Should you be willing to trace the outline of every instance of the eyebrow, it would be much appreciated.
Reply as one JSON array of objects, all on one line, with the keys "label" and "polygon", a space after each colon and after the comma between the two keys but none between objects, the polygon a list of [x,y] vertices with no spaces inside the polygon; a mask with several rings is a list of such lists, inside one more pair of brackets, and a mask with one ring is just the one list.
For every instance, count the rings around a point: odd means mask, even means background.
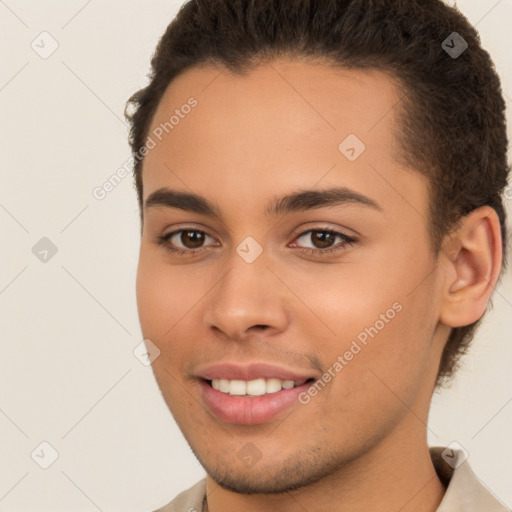
[{"label": "eyebrow", "polygon": [[[266,206],[265,211],[268,216],[275,217],[293,212],[301,212],[319,208],[330,207],[349,204],[369,207],[382,213],[382,207],[374,200],[364,195],[345,187],[336,187],[323,190],[302,190],[279,198],[275,198]],[[179,209],[221,219],[222,215],[218,205],[195,193],[172,190],[164,187],[157,190],[150,194],[145,202],[145,209],[153,207],[163,207]]]}]

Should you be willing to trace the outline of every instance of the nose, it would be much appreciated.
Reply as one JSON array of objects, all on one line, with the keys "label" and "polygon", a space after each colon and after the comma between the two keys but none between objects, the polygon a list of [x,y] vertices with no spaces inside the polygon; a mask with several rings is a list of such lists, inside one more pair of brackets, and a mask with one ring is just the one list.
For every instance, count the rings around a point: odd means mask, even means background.
[{"label": "nose", "polygon": [[244,340],[252,334],[265,332],[267,336],[276,334],[286,330],[290,316],[288,310],[287,289],[271,270],[267,267],[263,257],[252,263],[247,263],[235,253],[224,273],[209,295],[209,300],[205,303],[207,308],[203,317],[208,329],[223,333],[228,338],[239,341]]}]

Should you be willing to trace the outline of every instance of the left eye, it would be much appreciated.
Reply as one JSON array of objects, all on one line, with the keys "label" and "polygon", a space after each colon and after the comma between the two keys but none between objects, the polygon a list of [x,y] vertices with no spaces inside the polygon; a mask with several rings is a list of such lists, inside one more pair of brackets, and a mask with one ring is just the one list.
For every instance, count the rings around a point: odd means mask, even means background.
[{"label": "left eye", "polygon": [[336,240],[341,241],[343,246],[355,242],[355,239],[348,236],[343,233],[331,230],[323,229],[312,229],[301,234],[295,239],[298,240],[304,239],[305,242],[309,241],[310,245],[303,248],[312,249],[315,251],[321,252],[332,248]]}]

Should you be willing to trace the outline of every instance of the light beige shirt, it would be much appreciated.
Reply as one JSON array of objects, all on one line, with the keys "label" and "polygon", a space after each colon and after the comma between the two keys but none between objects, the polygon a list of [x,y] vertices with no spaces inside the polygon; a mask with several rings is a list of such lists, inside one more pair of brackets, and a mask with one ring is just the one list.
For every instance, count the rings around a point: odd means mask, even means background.
[{"label": "light beige shirt", "polygon": [[[444,496],[436,512],[510,512],[478,479],[471,469],[461,450],[452,450],[445,453],[446,460],[441,457],[446,448],[438,447],[431,447],[430,454],[436,471],[440,479],[447,488]],[[178,495],[173,501],[154,512],[202,512],[206,491],[206,479],[203,479],[192,487]]]}]

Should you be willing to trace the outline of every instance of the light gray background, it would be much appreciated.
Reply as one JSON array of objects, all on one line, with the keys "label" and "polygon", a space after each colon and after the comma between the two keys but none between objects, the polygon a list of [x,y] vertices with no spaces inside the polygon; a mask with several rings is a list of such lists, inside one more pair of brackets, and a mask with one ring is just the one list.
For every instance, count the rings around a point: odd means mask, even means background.
[{"label": "light gray background", "polygon": [[[100,202],[91,193],[128,160],[127,129],[122,116],[125,101],[135,89],[145,85],[150,58],[158,39],[182,2],[157,0],[151,2],[91,0],[44,1],[0,0],[1,64],[0,68],[1,150],[0,225],[2,256],[0,268],[0,317],[2,337],[0,356],[0,511],[148,511],[162,505],[205,474],[184,441],[162,399],[149,368],[142,365],[131,352],[142,341],[135,302],[135,276],[138,253],[139,229],[135,191],[129,176]],[[435,396],[430,420],[429,443],[442,446],[456,440],[467,449],[473,469],[502,502],[512,507],[511,472],[512,382],[510,378],[512,311],[512,279],[509,271],[494,297],[494,306],[451,390]],[[459,7],[477,27],[501,74],[508,106],[512,111],[512,1],[460,0]],[[30,456],[43,440],[51,444],[60,455],[45,471]],[[43,264],[31,251],[40,238],[47,237],[59,248],[57,254]],[[48,31],[60,47],[45,60],[30,47],[33,40],[48,51],[51,41],[37,38],[42,31]],[[512,204],[512,187],[507,193]]]}]

